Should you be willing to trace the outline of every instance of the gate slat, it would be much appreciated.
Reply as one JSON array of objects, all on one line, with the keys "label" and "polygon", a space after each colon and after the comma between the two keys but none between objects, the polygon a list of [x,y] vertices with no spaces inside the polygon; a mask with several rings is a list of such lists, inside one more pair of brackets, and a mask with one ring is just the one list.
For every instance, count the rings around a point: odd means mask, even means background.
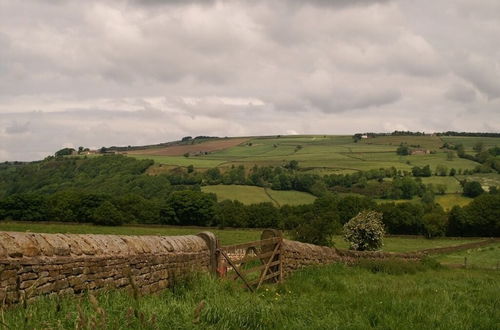
[{"label": "gate slat", "polygon": [[[262,278],[262,281],[265,281],[272,278],[276,277],[280,275],[280,272],[278,271],[270,274],[269,274]],[[247,284],[251,285],[258,284],[260,280],[261,279],[257,279],[252,281],[251,281]]]},{"label": "gate slat", "polygon": [[[264,264],[251,268],[243,270],[240,269],[240,273],[245,274],[251,273],[256,271],[264,269],[266,266],[266,264]],[[269,264],[269,267],[276,266],[280,264],[280,259]]]},{"label": "gate slat", "polygon": [[261,259],[272,256],[273,252],[271,251],[269,252],[263,253],[252,256],[247,256],[235,261],[233,261],[233,263],[238,264],[245,263],[256,260]]},{"label": "gate slat", "polygon": [[222,246],[221,249],[226,250],[224,251],[233,250],[244,249],[250,247],[259,247],[267,245],[271,245],[271,244],[280,242],[282,238],[278,237],[274,237],[268,239],[239,244],[226,246]]}]

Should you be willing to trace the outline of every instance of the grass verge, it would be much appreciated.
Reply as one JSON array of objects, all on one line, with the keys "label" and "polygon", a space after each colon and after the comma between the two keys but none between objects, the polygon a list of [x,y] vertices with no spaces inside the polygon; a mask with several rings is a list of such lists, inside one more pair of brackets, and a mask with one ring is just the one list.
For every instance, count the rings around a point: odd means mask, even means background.
[{"label": "grass verge", "polygon": [[[144,296],[136,299],[124,292],[113,291],[100,293],[96,297],[88,295],[79,298],[71,297],[62,298],[46,297],[26,306],[16,306],[2,311],[2,322],[10,328],[43,328],[160,329],[365,329],[369,328],[392,329],[497,329],[500,324],[500,298],[498,284],[500,273],[495,271],[487,271],[452,269],[437,269],[423,265],[414,270],[397,272],[377,270],[364,266],[350,268],[340,264],[308,268],[292,274],[282,285],[266,285],[258,293],[253,294],[227,281],[219,281],[206,275],[197,276],[189,281],[157,295]],[[386,269],[399,268],[393,265]]]}]

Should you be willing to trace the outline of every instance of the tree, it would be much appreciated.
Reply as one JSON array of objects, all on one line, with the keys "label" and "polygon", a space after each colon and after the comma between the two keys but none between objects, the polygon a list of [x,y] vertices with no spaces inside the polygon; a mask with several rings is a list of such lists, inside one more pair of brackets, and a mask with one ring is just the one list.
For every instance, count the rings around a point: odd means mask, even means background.
[{"label": "tree", "polygon": [[484,192],[484,191],[480,183],[476,181],[469,181],[471,182],[466,182],[463,186],[463,195],[469,197],[473,198],[478,196]]},{"label": "tree", "polygon": [[436,174],[440,176],[447,176],[448,172],[448,168],[445,166],[441,164],[438,164],[436,170]]},{"label": "tree", "polygon": [[429,165],[425,165],[422,169],[422,176],[425,177],[430,177],[432,174],[431,170]]},{"label": "tree", "polygon": [[95,224],[102,225],[115,226],[123,224],[124,215],[109,201],[104,201],[99,207],[94,210],[93,215],[93,221]]},{"label": "tree", "polygon": [[254,204],[248,205],[247,209],[250,226],[260,228],[276,228],[278,225],[279,215],[279,211],[272,203],[266,202],[264,203]]},{"label": "tree", "polygon": [[290,170],[297,170],[299,168],[298,161],[294,160],[291,160],[291,161],[284,165],[284,167]]},{"label": "tree", "polygon": [[197,191],[189,190],[185,190],[181,191],[176,191],[171,194],[167,200],[167,204],[173,211],[174,217],[168,221],[172,224],[185,225],[208,226],[213,223],[215,215],[216,196],[213,194],[208,194]]},{"label": "tree", "polygon": [[432,212],[425,214],[422,219],[423,225],[425,232],[426,236],[429,238],[435,237],[444,236],[446,232],[448,219],[445,212],[441,208],[437,208]]},{"label": "tree", "polygon": [[73,148],[64,148],[59,150],[55,153],[56,158],[57,157],[68,156],[73,154],[75,151],[75,149]]},{"label": "tree", "polygon": [[475,152],[480,153],[483,151],[484,147],[484,143],[481,141],[479,141],[474,144],[473,149]]},{"label": "tree", "polygon": [[365,211],[361,212],[344,225],[344,239],[349,243],[350,249],[361,251],[379,250],[383,244],[383,237],[385,233],[382,221],[382,213],[374,211]]},{"label": "tree", "polygon": [[216,208],[216,222],[219,228],[232,227],[238,227],[242,228],[249,227],[249,220],[247,212],[245,205],[238,201],[224,200],[221,202],[219,202]]},{"label": "tree", "polygon": [[404,203],[384,203],[377,206],[377,211],[382,212],[383,214],[383,222],[387,231],[391,234],[410,234],[417,235],[422,233],[422,218],[424,214],[423,204],[406,202]]},{"label": "tree", "polygon": [[291,231],[292,237],[296,240],[307,243],[326,246],[333,246],[332,236],[339,231],[341,227],[338,215],[334,213],[324,214],[318,214],[314,212],[309,212],[304,215],[304,219],[308,220],[300,224]]},{"label": "tree", "polygon": [[402,144],[397,148],[396,153],[399,155],[405,156],[410,154],[410,150],[408,146]]},{"label": "tree", "polygon": [[454,207],[449,214],[448,233],[449,235],[472,236],[500,236],[500,219],[498,215],[500,214],[500,194],[482,194],[476,198],[468,205],[462,208],[458,207]]},{"label": "tree", "polygon": [[451,168],[449,174],[449,176],[454,176],[458,173],[457,172],[455,168]]}]

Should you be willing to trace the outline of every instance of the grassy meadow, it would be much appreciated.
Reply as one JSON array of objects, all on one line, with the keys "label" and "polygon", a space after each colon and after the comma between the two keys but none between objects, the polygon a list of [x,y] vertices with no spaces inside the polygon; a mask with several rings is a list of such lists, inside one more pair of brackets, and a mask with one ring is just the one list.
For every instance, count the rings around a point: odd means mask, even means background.
[{"label": "grassy meadow", "polygon": [[[460,245],[485,240],[480,238],[468,238],[464,237],[456,238],[451,238],[447,237],[428,239],[423,237],[411,236],[403,237],[405,236],[389,236],[384,238],[384,244],[381,251],[392,252],[399,252],[403,253],[410,252],[414,252],[425,249],[447,247]],[[333,239],[336,248],[343,249],[348,249],[348,243],[340,236],[334,236]]]},{"label": "grassy meadow", "polygon": [[136,297],[122,291],[101,292],[95,295],[86,294],[80,297],[45,297],[35,302],[1,309],[1,321],[6,329],[20,328],[31,329],[87,329],[91,328],[106,329],[365,329],[369,328],[392,329],[498,329],[500,325],[500,273],[496,271],[453,269],[443,269],[430,262],[418,264],[386,262],[363,263],[359,266],[349,267],[339,264],[317,267],[311,267],[295,272],[280,285],[265,285],[256,293],[252,293],[229,281],[221,281],[206,275],[198,275],[159,294]]},{"label": "grassy meadow", "polygon": [[53,233],[76,234],[104,234],[127,235],[162,235],[166,236],[183,235],[194,235],[204,231],[212,231],[224,245],[228,245],[251,241],[259,240],[262,231],[251,229],[221,229],[205,227],[195,227],[153,226],[149,225],[135,226],[101,226],[89,224],[63,223],[24,222],[4,221],[0,221],[0,231],[32,232],[39,233]]},{"label": "grassy meadow", "polygon": [[237,200],[245,204],[250,204],[266,202],[270,202],[278,206],[286,204],[290,205],[311,204],[316,198],[316,197],[308,193],[296,191],[279,191],[255,186],[233,185],[215,185],[213,186],[206,186],[202,187],[202,191],[208,193],[215,193],[219,201],[228,199],[231,200]]},{"label": "grassy meadow", "polygon": [[[43,233],[86,234],[106,234],[129,235],[163,235],[167,236],[176,235],[188,235],[195,234],[205,231],[211,231],[217,236],[223,245],[229,245],[259,240],[262,230],[258,229],[233,229],[231,228],[223,229],[200,227],[150,226],[146,225],[140,226],[102,226],[87,224],[63,223],[56,223],[0,221],[0,231],[32,232]],[[392,252],[407,252],[439,247],[454,246],[482,240],[481,238],[467,238],[463,237],[457,238],[441,238],[427,239],[423,237],[409,236],[389,236],[384,239],[383,251]],[[333,239],[336,248],[344,249],[348,248],[347,244],[341,236],[334,236]],[[289,236],[285,231],[285,237]]]},{"label": "grassy meadow", "polygon": [[436,258],[436,260],[445,265],[463,265],[466,263],[467,267],[478,268],[486,268],[500,270],[500,243],[495,243],[485,246],[441,255]]},{"label": "grassy meadow", "polygon": [[[184,166],[192,165],[202,168],[218,166],[222,168],[234,165],[243,165],[250,167],[256,164],[261,166],[278,165],[291,160],[297,160],[302,168],[313,170],[318,169],[329,170],[333,173],[337,171],[354,171],[393,167],[403,170],[411,170],[411,166],[421,166],[429,164],[433,170],[440,164],[457,169],[473,169],[477,164],[469,160],[456,157],[452,160],[447,160],[446,152],[440,149],[445,138],[429,136],[384,136],[361,140],[355,144],[351,136],[310,135],[304,136],[258,137],[252,138],[239,145],[222,150],[212,152],[206,155],[187,157],[176,156],[130,155],[142,159],[147,158],[152,159],[161,164]],[[405,143],[434,151],[434,154],[423,155],[401,156],[397,155],[395,151],[401,143]],[[471,148],[480,139],[485,139],[485,146],[500,145],[500,138],[475,138],[461,137],[458,139]]]},{"label": "grassy meadow", "polygon": [[455,206],[460,206],[462,207],[468,205],[474,199],[467,197],[463,196],[460,194],[444,194],[446,195],[435,196],[435,201],[441,205],[445,210],[450,210]]},{"label": "grassy meadow", "polygon": [[[238,145],[234,145],[228,148],[211,152],[205,155],[187,157],[158,155],[145,155],[137,154],[128,156],[144,159],[153,159],[157,165],[150,173],[158,174],[176,167],[185,167],[192,165],[200,171],[216,166],[223,171],[233,166],[243,165],[247,170],[254,166],[280,166],[292,160],[298,161],[301,171],[320,175],[353,173],[359,171],[392,167],[404,171],[411,171],[412,167],[430,165],[433,174],[440,164],[449,170],[453,168],[457,171],[474,169],[478,163],[455,156],[451,160],[447,156],[447,151],[439,148],[446,142],[463,143],[468,153],[473,153],[472,147],[481,140],[486,148],[500,145],[500,138],[419,136],[382,136],[354,141],[351,136],[313,135],[303,135],[301,136],[283,136],[251,137]],[[246,204],[265,202],[272,202],[276,205],[309,203],[313,201],[312,196],[298,192],[266,191],[258,187],[247,187],[234,185],[228,186],[221,185],[216,187],[203,187],[203,191],[215,193],[219,199],[236,199]],[[450,209],[455,205],[465,206],[471,200],[461,196],[462,190],[460,180],[475,180],[480,182],[486,190],[491,185],[500,186],[500,174],[488,173],[454,177],[434,176],[422,178],[423,184],[446,185],[446,195],[437,197],[436,201],[446,209]],[[410,146],[431,150],[432,154],[401,156],[396,154],[396,149],[402,142]]]}]

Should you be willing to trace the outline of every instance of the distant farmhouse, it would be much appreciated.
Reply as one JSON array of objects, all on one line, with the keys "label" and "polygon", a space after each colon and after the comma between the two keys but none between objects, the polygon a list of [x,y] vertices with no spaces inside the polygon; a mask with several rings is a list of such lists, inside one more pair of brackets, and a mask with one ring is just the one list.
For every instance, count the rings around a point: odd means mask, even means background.
[{"label": "distant farmhouse", "polygon": [[429,151],[431,150],[425,149],[412,149],[410,152],[411,155],[424,155],[432,153]]}]

